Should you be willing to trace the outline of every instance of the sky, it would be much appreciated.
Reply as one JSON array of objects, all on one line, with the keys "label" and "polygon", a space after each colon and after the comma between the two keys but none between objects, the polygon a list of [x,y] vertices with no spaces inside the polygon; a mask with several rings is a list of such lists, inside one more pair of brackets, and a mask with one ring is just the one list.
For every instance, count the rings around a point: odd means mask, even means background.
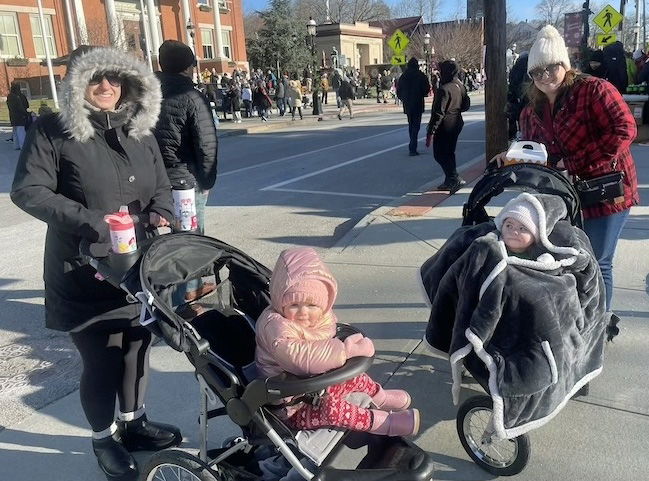
[{"label": "sky", "polygon": [[[531,19],[536,17],[535,8],[537,1],[531,0],[509,0],[508,4],[518,20]],[[438,20],[445,20],[454,15],[458,7],[458,2],[463,6],[463,12],[466,12],[466,0],[441,0],[440,5],[442,10]],[[247,12],[265,9],[268,3],[268,0],[243,0],[244,11]],[[389,5],[395,3],[399,0],[386,0]],[[324,7],[324,0],[322,0],[323,5]]]}]

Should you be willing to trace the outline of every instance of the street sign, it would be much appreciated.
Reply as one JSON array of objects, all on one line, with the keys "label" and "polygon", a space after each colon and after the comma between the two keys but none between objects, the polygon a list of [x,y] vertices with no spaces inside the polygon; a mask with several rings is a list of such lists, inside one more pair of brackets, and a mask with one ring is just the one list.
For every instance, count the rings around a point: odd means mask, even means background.
[{"label": "street sign", "polygon": [[407,47],[410,41],[406,35],[399,29],[396,29],[388,41],[388,44],[390,47],[397,55],[402,53]]},{"label": "street sign", "polygon": [[393,55],[391,59],[391,64],[394,65],[403,65],[407,63],[405,55]]},{"label": "street sign", "polygon": [[607,5],[597,14],[593,20],[596,25],[600,27],[600,29],[606,33],[608,33],[612,30],[622,21],[623,17],[617,10],[610,5]]},{"label": "street sign", "polygon": [[605,46],[613,43],[617,41],[617,36],[614,34],[597,34],[597,45],[601,46]]}]

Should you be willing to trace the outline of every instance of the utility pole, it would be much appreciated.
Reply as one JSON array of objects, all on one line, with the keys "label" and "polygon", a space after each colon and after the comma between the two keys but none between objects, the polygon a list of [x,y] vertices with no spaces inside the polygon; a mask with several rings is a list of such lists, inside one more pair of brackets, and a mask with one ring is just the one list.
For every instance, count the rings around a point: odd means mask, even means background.
[{"label": "utility pole", "polygon": [[625,38],[624,34],[626,21],[625,13],[627,0],[620,0],[620,9],[619,11],[622,16],[622,19],[619,25],[620,36],[619,40],[624,44],[625,42]]},{"label": "utility pole", "polygon": [[496,154],[506,150],[508,144],[507,133],[507,124],[504,107],[506,103],[507,87],[506,64],[506,0],[491,0],[484,3],[485,19],[484,17],[486,52],[485,58],[486,69],[485,98],[486,126],[485,130],[486,138],[486,160],[488,161]]},{"label": "utility pole", "polygon": [[634,51],[638,50],[640,43],[640,4],[639,0],[635,0],[635,12],[634,35]]},{"label": "utility pole", "polygon": [[590,9],[590,0],[586,0],[582,6],[582,14],[583,32],[581,44],[581,56],[580,61],[582,65],[585,65],[588,59],[588,44],[590,36],[589,23],[589,17],[592,12]]}]

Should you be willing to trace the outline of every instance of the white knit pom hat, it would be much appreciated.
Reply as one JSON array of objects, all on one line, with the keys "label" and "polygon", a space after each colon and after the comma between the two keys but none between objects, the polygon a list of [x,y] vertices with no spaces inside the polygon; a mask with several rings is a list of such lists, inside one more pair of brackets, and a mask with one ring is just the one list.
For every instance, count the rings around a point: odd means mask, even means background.
[{"label": "white knit pom hat", "polygon": [[561,63],[566,70],[570,70],[571,66],[566,46],[564,40],[556,28],[551,25],[547,25],[539,31],[536,39],[529,52],[528,57],[528,73],[537,68],[543,68],[549,65]]},{"label": "white knit pom hat", "polygon": [[504,221],[508,218],[512,218],[518,221],[526,227],[537,241],[539,238],[539,215],[535,206],[521,194],[508,202],[494,219],[498,231],[502,232]]}]

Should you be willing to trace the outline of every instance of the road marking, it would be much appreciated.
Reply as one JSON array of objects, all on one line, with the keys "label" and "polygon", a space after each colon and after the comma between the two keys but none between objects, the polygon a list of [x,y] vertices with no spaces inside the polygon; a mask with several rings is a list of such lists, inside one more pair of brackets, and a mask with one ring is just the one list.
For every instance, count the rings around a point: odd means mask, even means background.
[{"label": "road marking", "polygon": [[296,154],[286,157],[250,166],[237,169],[222,173],[218,173],[218,178],[239,173],[258,168],[264,167],[294,159],[302,156],[309,155],[336,148],[353,143],[378,137],[393,133],[404,129],[408,126],[403,126],[399,128],[386,131],[366,137],[356,139],[306,152]]},{"label": "road marking", "polygon": [[273,188],[272,190],[276,192],[303,193],[310,194],[325,195],[340,196],[362,198],[378,199],[387,200],[394,200],[400,197],[392,196],[387,196],[368,194],[358,194],[354,193],[334,192],[314,190],[293,189],[281,188]]},{"label": "road marking", "polygon": [[[288,179],[284,181],[261,188],[260,190],[263,191],[273,190],[280,187],[308,178],[353,164],[381,154],[395,150],[407,145],[409,145],[409,142],[404,142],[385,149],[374,152],[337,164],[306,174]],[[473,124],[480,121],[474,121],[465,123],[465,127]],[[426,136],[418,138],[418,141],[424,140]]]}]

